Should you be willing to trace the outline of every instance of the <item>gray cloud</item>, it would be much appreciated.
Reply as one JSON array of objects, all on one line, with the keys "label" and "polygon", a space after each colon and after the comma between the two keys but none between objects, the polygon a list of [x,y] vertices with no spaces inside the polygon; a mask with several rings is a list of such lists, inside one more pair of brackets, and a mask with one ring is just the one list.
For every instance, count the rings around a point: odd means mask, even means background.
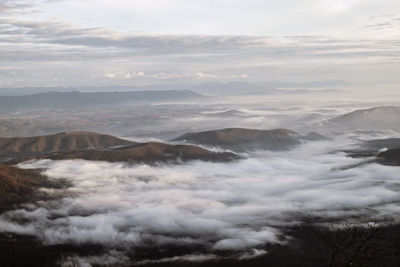
[{"label": "gray cloud", "polygon": [[276,37],[226,36],[178,35],[147,35],[123,33],[102,28],[81,28],[62,22],[30,22],[13,19],[0,19],[2,43],[26,43],[49,44],[96,48],[112,48],[129,49],[129,53],[170,54],[199,54],[204,56],[216,54],[223,56],[230,55],[234,52],[245,52],[250,56],[270,56],[274,55],[278,58],[290,56],[327,56],[331,55],[344,56],[362,56],[369,55],[381,56],[388,51],[381,47],[384,43],[378,41],[337,39],[318,36]]}]

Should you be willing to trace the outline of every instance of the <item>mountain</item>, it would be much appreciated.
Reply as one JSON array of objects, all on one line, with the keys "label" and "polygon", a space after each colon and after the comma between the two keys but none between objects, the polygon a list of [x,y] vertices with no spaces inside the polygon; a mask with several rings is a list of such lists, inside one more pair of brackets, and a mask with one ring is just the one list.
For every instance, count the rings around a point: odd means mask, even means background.
[{"label": "mountain", "polygon": [[338,80],[329,80],[325,81],[299,82],[275,81],[253,83],[242,81],[233,81],[225,83],[217,82],[212,82],[197,84],[188,84],[182,83],[127,86],[110,85],[108,86],[85,86],[63,87],[30,87],[8,88],[0,88],[0,96],[18,96],[27,95],[50,92],[71,92],[75,91],[86,92],[117,92],[160,91],[183,90],[187,89],[202,94],[218,95],[231,94],[241,95],[244,94],[257,94],[270,93],[275,91],[279,93],[279,89],[302,89],[317,88],[321,89],[342,87],[351,85],[350,83]]},{"label": "mountain", "polygon": [[178,90],[182,90],[190,88],[193,84],[187,84],[181,83],[179,84],[159,84],[149,85],[127,86],[116,85],[102,86],[75,86],[71,87],[59,86],[48,87],[50,86],[36,87],[28,87],[6,88],[0,88],[0,96],[14,96],[29,95],[41,93],[52,92],[72,92],[76,91],[83,92],[122,92],[145,91],[161,91]]},{"label": "mountain", "polygon": [[0,96],[0,110],[9,111],[33,109],[52,108],[61,109],[93,106],[119,104],[132,104],[153,103],[174,102],[194,100],[198,100],[204,98],[204,96],[189,90],[168,90],[166,91],[141,91],[119,92],[81,92],[77,91],[69,92],[48,92],[29,95],[7,96]]},{"label": "mountain", "polygon": [[317,129],[322,129],[338,131],[339,130],[343,131],[352,130],[370,130],[374,131],[387,130],[393,130],[400,131],[400,106],[383,106],[381,107],[376,107],[368,109],[356,110],[350,113],[345,114],[338,117],[321,122],[317,127]]},{"label": "mountain", "polygon": [[225,128],[227,129],[222,129],[193,133],[187,133],[171,141],[180,141],[197,144],[201,144],[209,146],[214,146],[239,152],[251,150],[287,150],[301,143],[301,140],[313,140],[324,139],[324,137],[316,133],[311,133],[305,136],[301,136],[295,132],[287,129],[259,130],[255,129],[235,128]]},{"label": "mountain", "polygon": [[148,143],[139,143],[131,146],[113,149],[101,150],[88,150],[64,152],[58,152],[39,155],[26,158],[19,158],[9,163],[15,163],[29,159],[51,159],[55,160],[78,159],[115,162],[137,162],[144,163],[167,162],[174,162],[196,160],[219,162],[226,162],[240,158],[236,154],[227,152],[213,152],[197,146],[189,145],[174,145],[156,142],[150,142]]},{"label": "mountain", "polygon": [[137,143],[112,136],[89,132],[65,132],[60,134],[42,136],[30,137],[0,138],[0,158],[13,157],[18,157],[43,153],[51,153],[65,151],[71,151],[93,149],[102,149],[111,147],[133,145]]}]

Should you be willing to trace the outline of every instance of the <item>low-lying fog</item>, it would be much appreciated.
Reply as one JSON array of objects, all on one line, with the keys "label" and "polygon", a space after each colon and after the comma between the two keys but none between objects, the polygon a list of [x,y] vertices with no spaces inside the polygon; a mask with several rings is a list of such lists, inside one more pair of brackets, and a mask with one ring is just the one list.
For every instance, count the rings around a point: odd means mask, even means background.
[{"label": "low-lying fog", "polygon": [[[357,165],[364,160],[347,157],[340,149],[358,145],[354,138],[341,137],[334,140],[307,143],[289,152],[273,152],[261,151],[247,155],[246,159],[230,163],[209,163],[197,161],[179,165],[156,165],[113,163],[76,160],[54,161],[48,160],[20,163],[21,168],[44,168],[43,173],[52,179],[66,179],[72,183],[72,187],[47,193],[63,195],[62,199],[25,205],[24,208],[3,214],[0,218],[0,231],[34,234],[48,244],[73,243],[81,244],[90,243],[101,244],[109,248],[108,260],[115,261],[115,251],[120,251],[119,260],[124,260],[123,253],[137,246],[156,246],[177,245],[202,247],[192,252],[193,259],[201,260],[225,253],[233,253],[239,257],[249,257],[265,253],[262,248],[265,243],[285,242],[289,237],[283,235],[283,227],[299,224],[305,218],[318,218],[322,221],[332,221],[345,218],[359,222],[396,220],[400,214],[400,185],[398,168],[372,163]],[[190,259],[190,254],[183,257]],[[85,259],[90,262],[95,259]]]}]

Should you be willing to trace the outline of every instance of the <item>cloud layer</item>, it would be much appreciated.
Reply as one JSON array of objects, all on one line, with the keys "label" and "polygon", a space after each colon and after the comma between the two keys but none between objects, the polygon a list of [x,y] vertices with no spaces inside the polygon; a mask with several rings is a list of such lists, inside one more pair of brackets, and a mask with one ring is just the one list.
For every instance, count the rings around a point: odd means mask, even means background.
[{"label": "cloud layer", "polygon": [[[180,35],[152,34],[122,32],[101,27],[81,27],[61,21],[36,21],[22,20],[14,17],[0,18],[0,41],[2,52],[0,58],[3,65],[0,69],[1,87],[60,85],[146,84],[164,82],[180,82],[246,80],[259,81],[284,79],[289,80],[310,80],[341,79],[359,82],[369,82],[379,80],[397,80],[398,61],[400,47],[398,40],[377,40],[347,39],[319,36],[284,37]],[[367,77],[364,73],[374,73]],[[312,71],[313,78],[308,77]]]},{"label": "cloud layer", "polygon": [[[341,168],[358,163],[359,159],[348,158],[342,153],[327,153],[342,146],[352,145],[350,141],[340,140],[340,142],[327,141],[307,144],[294,151],[283,153],[260,152],[241,162],[222,164],[196,162],[185,165],[168,166],[128,165],[121,163],[91,162],[85,161],[52,161],[46,160],[20,164],[25,168],[45,168],[44,174],[53,179],[66,179],[74,184],[63,192],[63,200],[31,204],[22,209],[6,213],[0,220],[0,230],[34,234],[48,244],[71,243],[81,244],[97,242],[113,249],[128,250],[133,247],[154,245],[161,246],[202,246],[208,253],[217,254],[222,251],[241,251],[245,257],[255,249],[263,249],[264,244],[282,242],[280,238],[282,227],[299,224],[303,217],[316,216],[329,220],[336,218],[351,218],[356,221],[388,219],[395,220],[400,212],[396,204],[400,199],[398,192],[398,168],[371,164],[348,169]],[[28,222],[24,224],[17,223],[22,218]]]}]

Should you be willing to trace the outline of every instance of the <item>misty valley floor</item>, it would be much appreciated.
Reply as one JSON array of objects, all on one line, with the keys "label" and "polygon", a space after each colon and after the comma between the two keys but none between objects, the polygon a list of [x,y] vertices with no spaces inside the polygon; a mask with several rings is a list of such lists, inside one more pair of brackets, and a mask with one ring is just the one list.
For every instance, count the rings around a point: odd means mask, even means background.
[{"label": "misty valley floor", "polygon": [[53,266],[58,263],[80,264],[84,266],[207,266],[329,266],[331,251],[325,237],[334,236],[344,226],[367,226],[372,224],[380,230],[367,241],[368,227],[349,231],[345,237],[354,236],[360,238],[338,255],[335,261],[338,266],[345,266],[354,255],[351,249],[358,248],[362,251],[353,261],[353,266],[396,266],[400,263],[399,254],[400,243],[397,238],[400,231],[398,220],[400,211],[399,180],[398,167],[371,163],[362,164],[367,159],[350,157],[343,151],[356,145],[355,141],[345,136],[336,139],[306,143],[292,150],[281,152],[258,151],[246,154],[244,159],[228,163],[217,163],[194,161],[183,164],[164,164],[150,165],[78,160],[43,160],[23,162],[17,166],[27,169],[38,169],[53,182],[69,183],[69,187],[45,188],[41,191],[59,198],[23,204],[17,209],[7,211],[0,216],[0,260],[8,266]]}]

